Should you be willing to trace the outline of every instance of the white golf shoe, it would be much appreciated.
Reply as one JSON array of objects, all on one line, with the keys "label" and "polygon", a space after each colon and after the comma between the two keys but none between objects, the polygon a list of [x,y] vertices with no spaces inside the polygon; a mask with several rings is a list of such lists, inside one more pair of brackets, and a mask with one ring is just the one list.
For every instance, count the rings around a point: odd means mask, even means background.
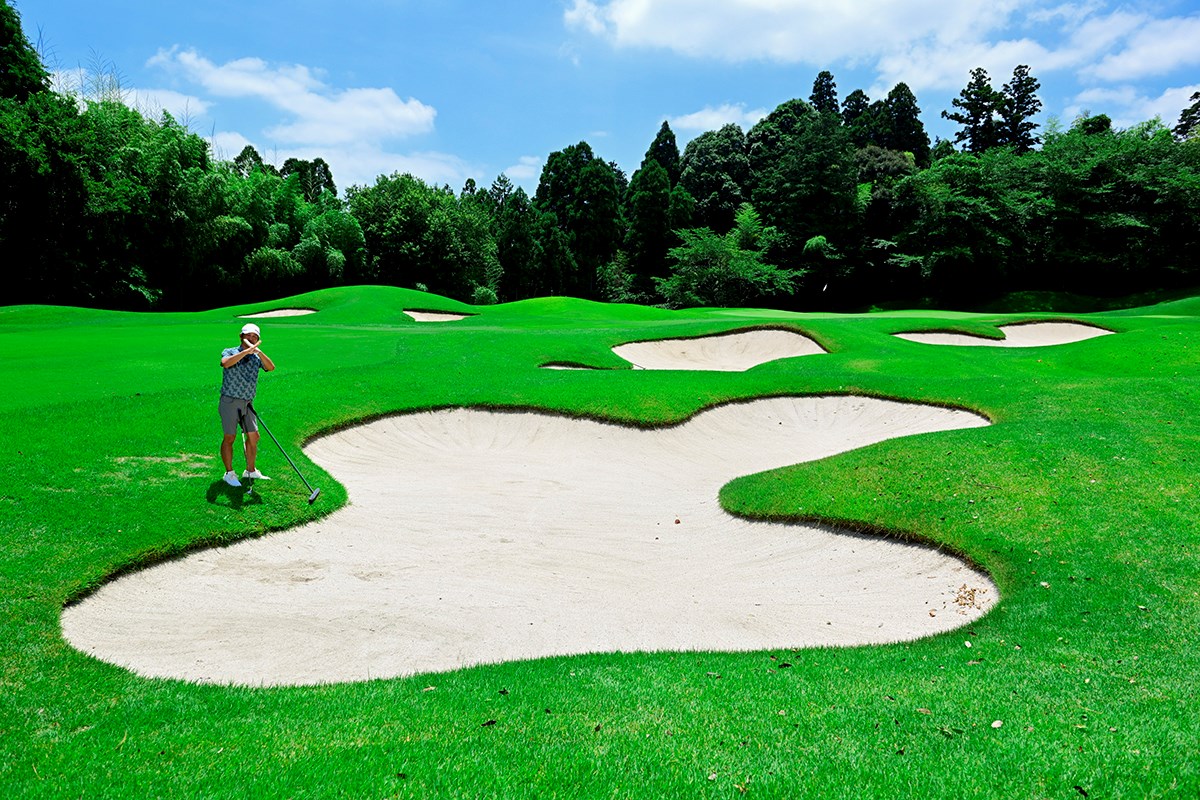
[{"label": "white golf shoe", "polygon": [[228,471],[223,478],[224,482],[233,487],[239,487],[242,485],[233,471]]},{"label": "white golf shoe", "polygon": [[263,475],[257,468],[255,471],[245,470],[242,474],[242,478],[248,478],[256,480],[271,480],[268,476]]}]

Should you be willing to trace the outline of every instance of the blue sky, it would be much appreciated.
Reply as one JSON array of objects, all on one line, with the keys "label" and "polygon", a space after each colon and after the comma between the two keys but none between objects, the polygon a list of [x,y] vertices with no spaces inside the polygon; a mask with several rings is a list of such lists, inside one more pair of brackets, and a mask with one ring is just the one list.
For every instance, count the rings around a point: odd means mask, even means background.
[{"label": "blue sky", "polygon": [[218,157],[233,158],[248,142],[274,164],[291,157],[326,159],[340,190],[398,170],[459,189],[468,177],[488,186],[501,172],[532,190],[548,153],[583,140],[632,175],[663,120],[669,121],[680,143],[730,121],[747,128],[784,100],[808,97],[817,72],[831,70],[841,99],[858,87],[877,100],[901,80],[915,92],[930,136],[952,137],[955,127],[940,118],[976,66],[986,67],[998,89],[1022,63],[1042,82],[1043,122],[1052,116],[1068,123],[1081,112],[1106,113],[1122,128],[1158,116],[1171,126],[1200,84],[1200,0],[1122,3],[1099,0],[723,0],[339,0],[215,0],[181,3],[168,0],[14,0],[25,30],[65,86],[86,84],[98,65],[119,76],[128,102],[154,115],[164,108],[211,142]]}]

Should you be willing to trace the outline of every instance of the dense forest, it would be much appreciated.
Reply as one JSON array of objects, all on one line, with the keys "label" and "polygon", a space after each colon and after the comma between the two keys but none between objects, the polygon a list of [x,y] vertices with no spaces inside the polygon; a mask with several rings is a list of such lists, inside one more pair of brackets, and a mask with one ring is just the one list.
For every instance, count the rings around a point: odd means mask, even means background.
[{"label": "dense forest", "polygon": [[152,120],[124,104],[119,85],[54,92],[48,71],[24,34],[16,10],[0,0],[0,247],[9,266],[0,304],[43,303],[126,309],[196,309],[275,297],[333,285],[371,283],[420,288],[479,304],[551,295],[667,305],[761,305],[785,308],[851,308],[892,301],[965,305],[1019,289],[1113,295],[1200,283],[1196,254],[1200,229],[1200,92],[1171,129],[1157,120],[1118,130],[1103,113],[1039,127],[1032,120],[1041,111],[1038,80],[1021,64],[998,90],[985,70],[976,68],[944,117],[960,126],[953,141],[929,142],[914,92],[900,82],[881,100],[856,89],[840,100],[833,74],[820,72],[807,99],[789,99],[747,131],[734,124],[700,134],[681,150],[668,123],[663,123],[631,177],[581,141],[549,155],[533,197],[502,174],[486,189],[470,181],[457,192],[403,173],[381,176],[370,186],[349,186],[341,197],[328,163],[291,159],[276,168],[249,147],[231,161],[215,160],[206,141],[166,113]]}]

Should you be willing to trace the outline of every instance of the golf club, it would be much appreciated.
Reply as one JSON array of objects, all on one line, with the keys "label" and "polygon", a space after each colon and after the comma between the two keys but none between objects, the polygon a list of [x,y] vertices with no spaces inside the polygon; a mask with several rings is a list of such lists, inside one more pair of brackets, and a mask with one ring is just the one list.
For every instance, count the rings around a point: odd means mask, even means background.
[{"label": "golf club", "polygon": [[[244,421],[244,413],[239,409],[238,415],[239,423],[241,429],[243,446],[243,451],[244,457],[248,464],[247,448],[246,433]],[[253,493],[253,479],[248,477],[248,485],[244,493],[247,497]]]},{"label": "golf club", "polygon": [[258,423],[261,424],[277,447],[311,493],[308,499],[308,504],[312,505],[315,501],[320,493],[320,488],[314,489],[308,482],[298,468],[270,430],[261,416],[251,403],[247,402],[247,406],[254,415]]}]

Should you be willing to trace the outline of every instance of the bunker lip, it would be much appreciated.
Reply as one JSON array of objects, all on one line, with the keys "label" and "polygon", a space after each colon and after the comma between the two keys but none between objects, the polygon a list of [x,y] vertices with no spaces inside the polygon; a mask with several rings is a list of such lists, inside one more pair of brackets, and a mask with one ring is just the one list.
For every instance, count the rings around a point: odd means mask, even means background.
[{"label": "bunker lip", "polygon": [[1030,321],[999,326],[999,330],[1004,333],[1004,339],[994,339],[958,332],[941,330],[898,333],[894,335],[898,338],[921,343],[960,346],[984,346],[1013,348],[1064,345],[1112,334],[1112,331],[1096,326],[1077,322],[1057,321]]},{"label": "bunker lip", "polygon": [[633,365],[635,369],[679,370],[744,371],[764,363],[786,358],[822,354],[828,352],[810,337],[792,330],[777,328],[753,328],[687,338],[671,338],[630,342],[613,347],[613,352]]},{"label": "bunker lip", "polygon": [[720,486],[739,475],[812,460],[901,436],[984,426],[988,421],[968,411],[856,396],[784,397],[717,405],[673,427],[642,429],[545,413],[454,408],[385,417],[310,441],[307,453],[349,488],[351,502],[326,518],[283,532],[192,555],[120,577],[62,612],[63,635],[77,649],[144,675],[218,684],[303,685],[403,676],[497,662],[594,652],[752,650],[792,647],[874,644],[916,639],[969,624],[996,603],[999,591],[987,576],[934,547],[819,526],[750,521],[725,513],[716,502]]},{"label": "bunker lip", "polygon": [[552,361],[541,364],[539,368],[553,370],[600,370],[601,368],[590,366],[582,363],[561,361]]},{"label": "bunker lip", "polygon": [[305,308],[284,308],[250,314],[239,315],[239,318],[273,318],[301,316],[317,313],[317,309]]},{"label": "bunker lip", "polygon": [[404,309],[403,313],[418,322],[448,322],[461,320],[474,315],[450,312],[414,309]]}]

